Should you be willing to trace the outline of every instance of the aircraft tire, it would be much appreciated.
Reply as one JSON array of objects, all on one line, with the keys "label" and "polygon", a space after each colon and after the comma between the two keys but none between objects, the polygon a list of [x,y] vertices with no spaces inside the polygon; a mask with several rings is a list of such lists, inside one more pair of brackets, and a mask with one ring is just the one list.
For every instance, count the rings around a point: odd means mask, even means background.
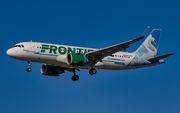
[{"label": "aircraft tire", "polygon": [[89,74],[91,75],[96,74],[97,70],[93,68],[89,70]]},{"label": "aircraft tire", "polygon": [[27,72],[30,72],[31,70],[31,68],[27,68]]},{"label": "aircraft tire", "polygon": [[79,76],[78,75],[74,75],[73,77],[72,75],[72,81],[76,81],[79,80]]}]

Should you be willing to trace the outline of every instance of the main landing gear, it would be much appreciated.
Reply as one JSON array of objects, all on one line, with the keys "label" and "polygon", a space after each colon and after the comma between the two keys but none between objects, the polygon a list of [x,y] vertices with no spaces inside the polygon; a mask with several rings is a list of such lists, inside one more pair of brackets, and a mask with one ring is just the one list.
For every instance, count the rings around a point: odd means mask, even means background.
[{"label": "main landing gear", "polygon": [[[70,71],[74,73],[74,75],[72,77],[72,81],[76,81],[79,80],[79,76],[77,74],[76,76],[75,70],[77,69],[74,69]],[[96,74],[97,70],[95,68],[91,68],[89,71],[90,76],[91,75]]]},{"label": "main landing gear", "polygon": [[89,71],[90,76],[91,75],[96,74],[97,70],[93,68],[92,67]]},{"label": "main landing gear", "polygon": [[97,71],[94,67],[93,69],[93,64],[91,63],[88,64],[92,67],[91,68],[89,71],[90,76],[91,75],[96,74]]},{"label": "main landing gear", "polygon": [[27,72],[30,72],[32,70],[31,67],[32,62],[30,62],[28,61],[29,68],[27,68]]},{"label": "main landing gear", "polygon": [[75,74],[75,69],[73,70],[74,76],[72,76],[72,81],[76,81],[79,80],[79,76]]}]

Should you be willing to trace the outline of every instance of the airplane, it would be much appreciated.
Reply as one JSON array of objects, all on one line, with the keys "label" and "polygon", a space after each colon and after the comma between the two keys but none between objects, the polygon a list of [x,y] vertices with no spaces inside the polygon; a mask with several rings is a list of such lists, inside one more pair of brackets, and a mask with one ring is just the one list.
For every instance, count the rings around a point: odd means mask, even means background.
[{"label": "airplane", "polygon": [[44,63],[41,67],[41,72],[43,75],[52,76],[58,76],[66,71],[73,72],[74,74],[72,77],[72,81],[76,81],[80,79],[78,75],[76,75],[76,70],[85,69],[89,69],[89,74],[92,75],[96,74],[97,70],[97,69],[114,70],[124,70],[140,68],[152,66],[165,63],[165,62],[164,58],[168,57],[175,54],[176,53],[172,53],[156,57],[159,42],[161,31],[160,29],[153,29],[151,32],[140,46],[135,52],[129,53],[126,49],[130,47],[130,44],[132,44],[143,39],[146,35],[149,28],[149,26],[148,26],[141,36],[125,42],[114,45],[109,47],[98,49],[81,47],[62,45],[45,43],[33,42],[32,41],[28,42],[24,42],[16,44],[15,46],[7,50],[7,55],[15,59],[21,60],[23,61],[27,61],[29,66],[27,69],[27,73],[31,71],[31,66],[32,62],[43,63]]}]

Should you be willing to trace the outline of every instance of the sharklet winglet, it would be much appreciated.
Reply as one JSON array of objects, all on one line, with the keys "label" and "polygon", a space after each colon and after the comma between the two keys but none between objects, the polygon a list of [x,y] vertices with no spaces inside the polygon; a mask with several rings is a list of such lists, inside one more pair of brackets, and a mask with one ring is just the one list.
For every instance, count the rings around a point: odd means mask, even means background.
[{"label": "sharklet winglet", "polygon": [[144,32],[143,32],[141,36],[143,37],[147,37],[146,36],[150,27],[149,25]]}]

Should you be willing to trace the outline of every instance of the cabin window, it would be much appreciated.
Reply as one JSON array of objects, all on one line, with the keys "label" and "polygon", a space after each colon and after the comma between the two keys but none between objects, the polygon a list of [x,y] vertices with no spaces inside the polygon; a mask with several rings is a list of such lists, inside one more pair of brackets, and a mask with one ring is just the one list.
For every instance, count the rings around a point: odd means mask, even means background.
[{"label": "cabin window", "polygon": [[44,49],[48,50],[50,48],[46,47],[42,47],[42,49]]}]

